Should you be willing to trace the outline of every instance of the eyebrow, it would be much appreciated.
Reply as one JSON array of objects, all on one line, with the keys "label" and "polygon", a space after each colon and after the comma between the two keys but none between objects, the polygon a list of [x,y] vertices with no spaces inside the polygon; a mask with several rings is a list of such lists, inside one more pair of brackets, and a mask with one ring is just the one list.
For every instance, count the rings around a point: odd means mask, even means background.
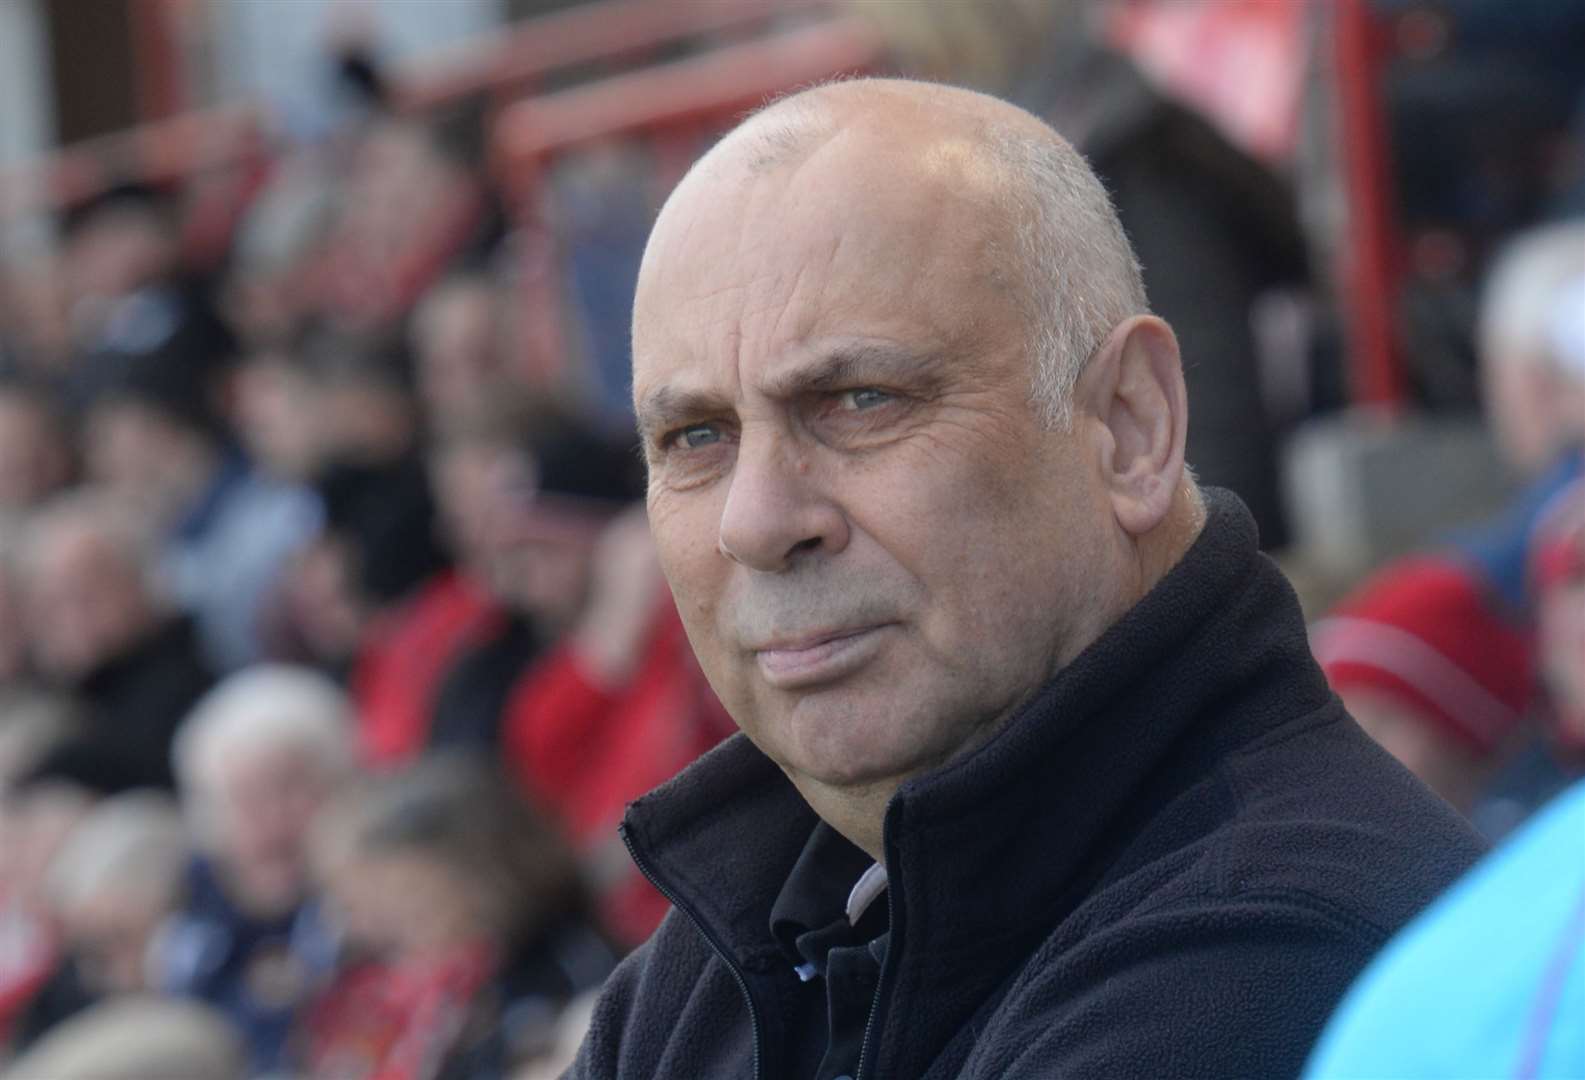
[{"label": "eyebrow", "polygon": [[659,386],[644,395],[633,410],[640,431],[649,436],[657,435],[683,421],[720,413],[728,407],[718,395],[699,390],[680,390],[670,386]]},{"label": "eyebrow", "polygon": [[[937,350],[925,351],[886,341],[846,341],[822,348],[814,360],[790,366],[767,377],[764,391],[772,397],[784,399],[846,387],[871,381],[923,383],[928,387],[938,381],[946,362],[946,353]],[[644,394],[635,409],[640,429],[651,436],[688,421],[729,412],[733,404],[715,393],[662,385]]]},{"label": "eyebrow", "polygon": [[873,380],[915,382],[934,379],[944,361],[944,355],[938,352],[925,352],[892,342],[864,340],[837,343],[822,349],[815,360],[773,374],[767,379],[766,391],[773,396],[783,397],[847,387]]}]

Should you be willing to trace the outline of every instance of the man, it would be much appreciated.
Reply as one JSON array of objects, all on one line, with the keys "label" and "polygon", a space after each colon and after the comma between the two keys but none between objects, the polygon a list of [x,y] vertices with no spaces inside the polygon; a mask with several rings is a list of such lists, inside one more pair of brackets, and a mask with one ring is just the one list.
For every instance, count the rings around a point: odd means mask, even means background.
[{"label": "man", "polygon": [[24,513],[63,489],[72,477],[73,463],[67,426],[52,394],[43,386],[21,379],[0,377],[0,513]]},{"label": "man", "polygon": [[1231,495],[1198,491],[1184,469],[1185,389],[1172,331],[1148,312],[1136,265],[1100,187],[1074,151],[1032,116],[976,93],[907,82],[853,81],[793,96],[745,123],[698,163],[661,212],[647,249],[634,308],[634,396],[650,470],[648,508],[661,564],[704,672],[744,733],[629,810],[623,833],[636,860],[679,909],[612,977],[572,1076],[821,1077],[1279,1076],[1296,1074],[1329,1009],[1379,945],[1476,857],[1474,836],[1346,718],[1309,655],[1298,605],[1277,570],[1257,553],[1253,522]]},{"label": "man", "polygon": [[1467,814],[1520,742],[1535,687],[1533,643],[1525,629],[1493,617],[1490,597],[1480,581],[1455,562],[1434,555],[1403,558],[1376,574],[1312,627],[1312,648],[1333,689],[1362,728],[1455,809]]},{"label": "man", "polygon": [[198,851],[182,875],[185,892],[150,957],[160,991],[197,998],[220,1010],[242,1035],[254,1075],[282,1069],[293,1023],[317,980],[329,971],[334,946],[318,905],[310,896],[309,841],[311,826],[332,795],[355,778],[352,704],[339,686],[316,670],[266,663],[231,675],[206,696],[183,722],[173,746],[173,764]]},{"label": "man", "polygon": [[59,936],[60,953],[52,974],[33,996],[20,1020],[16,1036],[19,1050],[67,1018],[103,999],[150,990],[146,957],[162,923],[176,904],[189,839],[175,802],[162,793],[135,790],[99,802],[72,827],[49,866],[45,880],[46,911]]},{"label": "man", "polygon": [[152,545],[137,520],[101,491],[91,490],[62,495],[29,518],[16,565],[32,666],[46,681],[76,696],[82,707],[81,726],[30,768],[24,778],[52,777],[70,780],[106,795],[143,785],[171,789],[170,742],[181,719],[214,682],[191,620],[176,614],[158,582]]},{"label": "man", "polygon": [[146,516],[159,535],[161,567],[178,602],[193,614],[207,658],[217,670],[231,671],[258,660],[265,654],[260,625],[266,603],[289,562],[319,527],[320,509],[308,491],[264,477],[238,450],[218,402],[230,374],[229,335],[192,311],[183,315],[173,308],[141,331],[113,341],[90,358],[96,368],[83,421],[84,464],[87,475]]}]

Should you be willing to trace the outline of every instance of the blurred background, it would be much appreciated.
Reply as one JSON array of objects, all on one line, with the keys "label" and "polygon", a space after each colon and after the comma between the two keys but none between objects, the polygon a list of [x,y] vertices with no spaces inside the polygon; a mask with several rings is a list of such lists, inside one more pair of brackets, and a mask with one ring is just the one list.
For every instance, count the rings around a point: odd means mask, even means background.
[{"label": "blurred background", "polygon": [[1139,251],[1153,307],[1179,331],[1190,388],[1189,458],[1201,480],[1240,493],[1313,618],[1316,655],[1362,725],[1494,838],[1504,834],[1585,766],[1585,0],[0,0],[0,1041],[15,1077],[86,1075],[107,1060],[134,1076],[553,1077],[577,1042],[592,991],[667,910],[616,838],[622,807],[734,730],[695,666],[650,549],[627,395],[631,288],[653,214],[693,160],[747,112],[781,93],[848,74],[904,74],[979,87],[1043,115],[1092,160]]}]

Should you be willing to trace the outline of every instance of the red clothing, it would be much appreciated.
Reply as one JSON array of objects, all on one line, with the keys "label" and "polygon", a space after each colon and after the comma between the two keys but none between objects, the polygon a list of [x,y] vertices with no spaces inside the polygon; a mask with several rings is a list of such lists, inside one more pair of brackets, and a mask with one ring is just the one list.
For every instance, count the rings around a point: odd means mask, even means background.
[{"label": "red clothing", "polygon": [[402,965],[366,964],[342,973],[308,1016],[306,1062],[310,1076],[352,1080],[423,1080],[434,1075],[467,1023],[476,996],[495,971],[490,950],[481,946],[461,949],[427,962]]},{"label": "red clothing", "polygon": [[0,901],[0,1041],[9,1038],[14,1025],[37,993],[55,971],[60,957],[54,933],[47,921],[27,906],[7,897]]},{"label": "red clothing", "polygon": [[387,768],[415,758],[426,746],[435,696],[453,663],[468,644],[495,631],[505,617],[496,602],[470,580],[454,571],[447,571],[428,581],[415,596],[384,618],[371,632],[352,671],[350,687],[358,710],[361,750],[367,763]]},{"label": "red clothing", "polygon": [[571,647],[561,644],[531,667],[513,690],[502,725],[503,752],[509,768],[540,805],[559,820],[586,861],[593,866],[602,914],[609,929],[625,944],[637,944],[653,931],[669,906],[632,865],[615,832],[627,803],[662,783],[735,729],[700,672],[670,598],[657,611],[646,652],[633,677],[622,687],[602,687],[595,682]]}]

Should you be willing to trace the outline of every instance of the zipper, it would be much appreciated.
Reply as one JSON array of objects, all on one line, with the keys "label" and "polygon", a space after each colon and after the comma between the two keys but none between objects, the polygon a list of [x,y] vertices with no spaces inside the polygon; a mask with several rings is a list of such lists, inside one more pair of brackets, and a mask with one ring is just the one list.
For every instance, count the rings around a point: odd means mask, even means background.
[{"label": "zipper", "polygon": [[[736,983],[746,1005],[751,1023],[752,1051],[752,1080],[759,1080],[761,1073],[761,1028],[755,1005],[745,978],[726,948],[721,944],[689,906],[683,904],[672,890],[655,876],[634,844],[627,825],[622,823],[618,831],[636,867],[670,904],[689,919],[713,951],[723,962]],[[869,1038],[866,1030],[866,1044]]]},{"label": "zipper", "polygon": [[[857,1064],[854,1074],[854,1080],[864,1080],[866,1063],[885,986],[887,963],[883,962],[867,1019]],[[888,914],[887,926],[893,927],[893,910],[892,903],[893,883],[888,882],[885,896]],[[894,952],[895,940],[890,940],[887,945],[885,961],[889,962]]]}]

